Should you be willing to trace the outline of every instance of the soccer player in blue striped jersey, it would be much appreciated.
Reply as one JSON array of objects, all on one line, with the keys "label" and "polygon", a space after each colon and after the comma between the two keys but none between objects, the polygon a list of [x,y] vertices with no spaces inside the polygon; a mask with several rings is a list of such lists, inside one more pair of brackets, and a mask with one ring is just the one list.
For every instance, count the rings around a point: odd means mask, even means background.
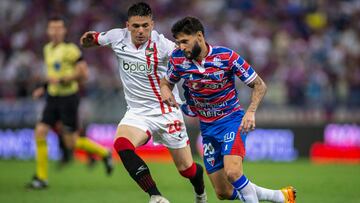
[{"label": "soccer player in blue striped jersey", "polygon": [[[178,106],[171,91],[176,83],[184,79],[183,87],[188,106],[181,106],[187,113],[196,115],[200,120],[200,128],[203,139],[204,161],[208,175],[219,199],[238,200],[248,203],[253,203],[265,200],[273,202],[290,203],[295,203],[295,188],[287,187],[280,190],[272,190],[257,186],[249,181],[243,171],[243,161],[245,154],[245,140],[248,132],[255,129],[255,113],[266,91],[266,86],[263,80],[247,62],[235,52],[229,48],[218,46],[212,46],[207,43],[204,36],[204,29],[200,21],[193,17],[185,17],[174,24],[171,30],[179,48],[173,52],[169,62],[167,76],[161,80],[161,94],[163,101],[172,106]],[[237,77],[252,89],[251,103],[245,113],[239,102],[235,85],[235,77]]]}]

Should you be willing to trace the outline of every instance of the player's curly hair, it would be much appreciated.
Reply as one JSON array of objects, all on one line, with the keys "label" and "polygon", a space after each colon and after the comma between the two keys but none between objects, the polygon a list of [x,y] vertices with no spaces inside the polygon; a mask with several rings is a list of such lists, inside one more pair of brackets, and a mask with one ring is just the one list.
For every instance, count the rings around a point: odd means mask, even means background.
[{"label": "player's curly hair", "polygon": [[174,37],[175,38],[179,33],[183,33],[189,35],[196,34],[200,30],[205,37],[204,28],[200,20],[195,17],[188,16],[184,18],[178,21],[173,25],[171,30]]},{"label": "player's curly hair", "polygon": [[148,4],[143,2],[139,2],[139,3],[132,4],[128,10],[128,18],[132,17],[133,16],[148,16],[152,17],[152,12],[151,8]]}]

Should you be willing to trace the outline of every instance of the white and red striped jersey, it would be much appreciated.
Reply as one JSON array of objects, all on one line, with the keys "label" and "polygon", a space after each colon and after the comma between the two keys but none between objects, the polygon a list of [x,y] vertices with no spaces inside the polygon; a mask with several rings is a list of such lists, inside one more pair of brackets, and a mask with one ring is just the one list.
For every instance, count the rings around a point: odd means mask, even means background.
[{"label": "white and red striped jersey", "polygon": [[[175,48],[175,43],[169,40],[162,35],[155,31],[152,31],[150,40],[139,47],[136,47],[132,42],[130,32],[127,28],[122,29],[113,29],[106,32],[101,32],[96,35],[96,42],[102,46],[110,46],[116,55],[120,77],[124,88],[125,97],[129,111],[142,115],[149,115],[164,114],[173,111],[171,107],[165,104],[162,100],[160,94],[160,79],[166,76],[168,59]],[[179,103],[181,102],[177,87],[175,87],[173,93],[176,99]]]}]

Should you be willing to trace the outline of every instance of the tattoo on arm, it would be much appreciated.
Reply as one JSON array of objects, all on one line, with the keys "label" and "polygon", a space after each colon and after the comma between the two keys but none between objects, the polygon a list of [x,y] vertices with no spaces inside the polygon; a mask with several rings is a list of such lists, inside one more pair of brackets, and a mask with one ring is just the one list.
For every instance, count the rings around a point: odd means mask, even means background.
[{"label": "tattoo on arm", "polygon": [[267,87],[263,80],[262,80],[260,76],[257,76],[254,81],[251,82],[248,86],[252,88],[253,88],[251,99],[251,102],[248,108],[248,111],[255,112],[257,109],[264,96],[266,92]]}]

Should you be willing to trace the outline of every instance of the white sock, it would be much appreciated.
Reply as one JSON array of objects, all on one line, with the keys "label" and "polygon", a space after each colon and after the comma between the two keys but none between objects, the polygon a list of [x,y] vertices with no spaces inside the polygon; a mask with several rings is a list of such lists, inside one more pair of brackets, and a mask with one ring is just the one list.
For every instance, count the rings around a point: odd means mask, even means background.
[{"label": "white sock", "polygon": [[246,203],[259,203],[255,188],[253,186],[247,178],[243,175],[237,180],[232,183],[232,184],[237,191],[239,192],[241,200]]},{"label": "white sock", "polygon": [[284,200],[284,196],[280,190],[273,190],[261,187],[256,185],[257,184],[251,183],[250,184],[255,188],[258,199],[261,201],[266,200],[264,201],[269,201],[277,203],[282,203],[286,200]]}]

